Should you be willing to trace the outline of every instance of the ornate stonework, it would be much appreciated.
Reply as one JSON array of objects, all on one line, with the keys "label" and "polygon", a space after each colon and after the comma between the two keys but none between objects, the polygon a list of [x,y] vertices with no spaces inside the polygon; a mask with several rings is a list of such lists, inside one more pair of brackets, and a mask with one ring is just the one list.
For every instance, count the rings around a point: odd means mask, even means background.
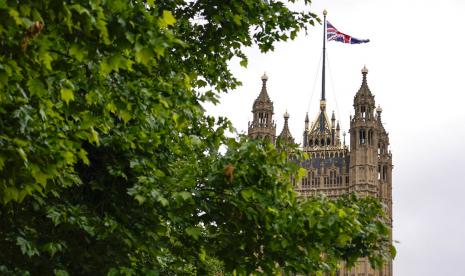
[{"label": "ornate stonework", "polygon": [[[295,184],[296,191],[303,196],[310,196],[322,193],[332,198],[349,193],[355,193],[362,196],[370,195],[378,198],[385,205],[389,220],[388,224],[392,227],[392,157],[389,147],[389,136],[384,127],[381,120],[382,108],[375,108],[375,99],[368,86],[367,81],[368,70],[364,67],[362,71],[362,84],[354,98],[354,107],[355,115],[350,118],[350,148],[345,143],[345,132],[343,141],[341,141],[339,124],[333,111],[330,120],[326,111],[326,102],[323,98],[320,102],[320,109],[312,124],[306,114],[303,137],[302,150],[310,154],[310,158],[304,161],[302,165],[307,171],[307,175]],[[273,106],[266,89],[266,82],[268,78],[264,74],[262,91],[254,103],[253,108],[254,119],[249,125],[249,136],[255,138],[269,138],[275,141],[276,126],[272,120]],[[342,267],[336,274],[340,276],[392,276],[392,261],[380,270],[373,270],[366,259],[360,259],[355,267],[349,269]],[[288,126],[289,115],[286,111],[284,115],[285,121],[283,129],[279,137],[288,141],[294,141]]]}]

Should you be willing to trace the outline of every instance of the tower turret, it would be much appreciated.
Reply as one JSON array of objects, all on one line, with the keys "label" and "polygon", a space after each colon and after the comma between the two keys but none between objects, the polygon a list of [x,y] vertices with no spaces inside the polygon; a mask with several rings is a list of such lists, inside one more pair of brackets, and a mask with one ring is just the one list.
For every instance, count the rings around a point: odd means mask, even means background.
[{"label": "tower turret", "polygon": [[309,124],[309,120],[308,113],[307,111],[305,118],[305,122],[303,136],[303,146],[304,148],[308,146],[308,138]]},{"label": "tower turret", "polygon": [[378,196],[378,183],[377,179],[378,161],[377,151],[378,137],[378,125],[373,115],[375,104],[374,98],[367,84],[367,78],[368,70],[365,66],[362,70],[362,84],[355,96],[354,103],[355,114],[350,123],[350,147],[351,151],[350,166],[350,176],[349,191],[362,195]]},{"label": "tower turret", "polygon": [[273,103],[270,99],[267,90],[267,85],[268,77],[265,72],[262,78],[262,88],[259,95],[253,104],[253,110],[252,108],[253,118],[252,122],[249,122],[248,133],[249,137],[255,138],[268,139],[269,141],[274,143],[276,138],[276,127],[275,123],[272,118],[273,114]]},{"label": "tower turret", "polygon": [[294,142],[294,140],[289,129],[288,124],[288,120],[290,116],[288,112],[286,111],[284,114],[284,124],[283,129],[279,136],[278,135],[278,139],[282,140],[284,143],[289,144],[293,144]]}]

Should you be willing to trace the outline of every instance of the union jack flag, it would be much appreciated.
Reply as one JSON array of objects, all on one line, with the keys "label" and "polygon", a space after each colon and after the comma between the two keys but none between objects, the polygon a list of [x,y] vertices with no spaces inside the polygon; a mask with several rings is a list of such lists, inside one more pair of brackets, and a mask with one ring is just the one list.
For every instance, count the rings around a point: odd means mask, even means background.
[{"label": "union jack flag", "polygon": [[343,33],[337,30],[332,24],[327,21],[327,40],[330,41],[332,40],[344,43],[352,44],[356,44],[365,43],[369,42],[369,39],[358,39]]}]

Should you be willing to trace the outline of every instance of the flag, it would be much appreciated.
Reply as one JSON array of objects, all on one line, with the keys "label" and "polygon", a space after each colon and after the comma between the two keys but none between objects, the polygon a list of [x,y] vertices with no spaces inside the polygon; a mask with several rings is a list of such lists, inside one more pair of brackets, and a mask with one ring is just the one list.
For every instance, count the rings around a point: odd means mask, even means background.
[{"label": "flag", "polygon": [[339,32],[332,24],[327,21],[327,40],[329,41],[333,40],[344,43],[352,44],[356,44],[365,43],[369,42],[369,39],[358,39],[343,33]]}]

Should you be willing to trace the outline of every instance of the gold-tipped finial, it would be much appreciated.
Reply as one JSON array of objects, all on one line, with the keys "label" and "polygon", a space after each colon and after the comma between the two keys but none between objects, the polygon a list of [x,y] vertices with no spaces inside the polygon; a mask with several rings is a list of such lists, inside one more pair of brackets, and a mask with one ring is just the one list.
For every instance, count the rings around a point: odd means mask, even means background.
[{"label": "gold-tipped finial", "polygon": [[260,78],[264,81],[268,80],[268,77],[265,71],[263,75],[263,76]]},{"label": "gold-tipped finial", "polygon": [[365,64],[361,71],[363,75],[364,74],[367,74],[368,72],[368,68],[367,70],[366,66]]},{"label": "gold-tipped finial", "polygon": [[323,11],[323,15],[326,16],[327,14],[327,10],[325,8]]}]

